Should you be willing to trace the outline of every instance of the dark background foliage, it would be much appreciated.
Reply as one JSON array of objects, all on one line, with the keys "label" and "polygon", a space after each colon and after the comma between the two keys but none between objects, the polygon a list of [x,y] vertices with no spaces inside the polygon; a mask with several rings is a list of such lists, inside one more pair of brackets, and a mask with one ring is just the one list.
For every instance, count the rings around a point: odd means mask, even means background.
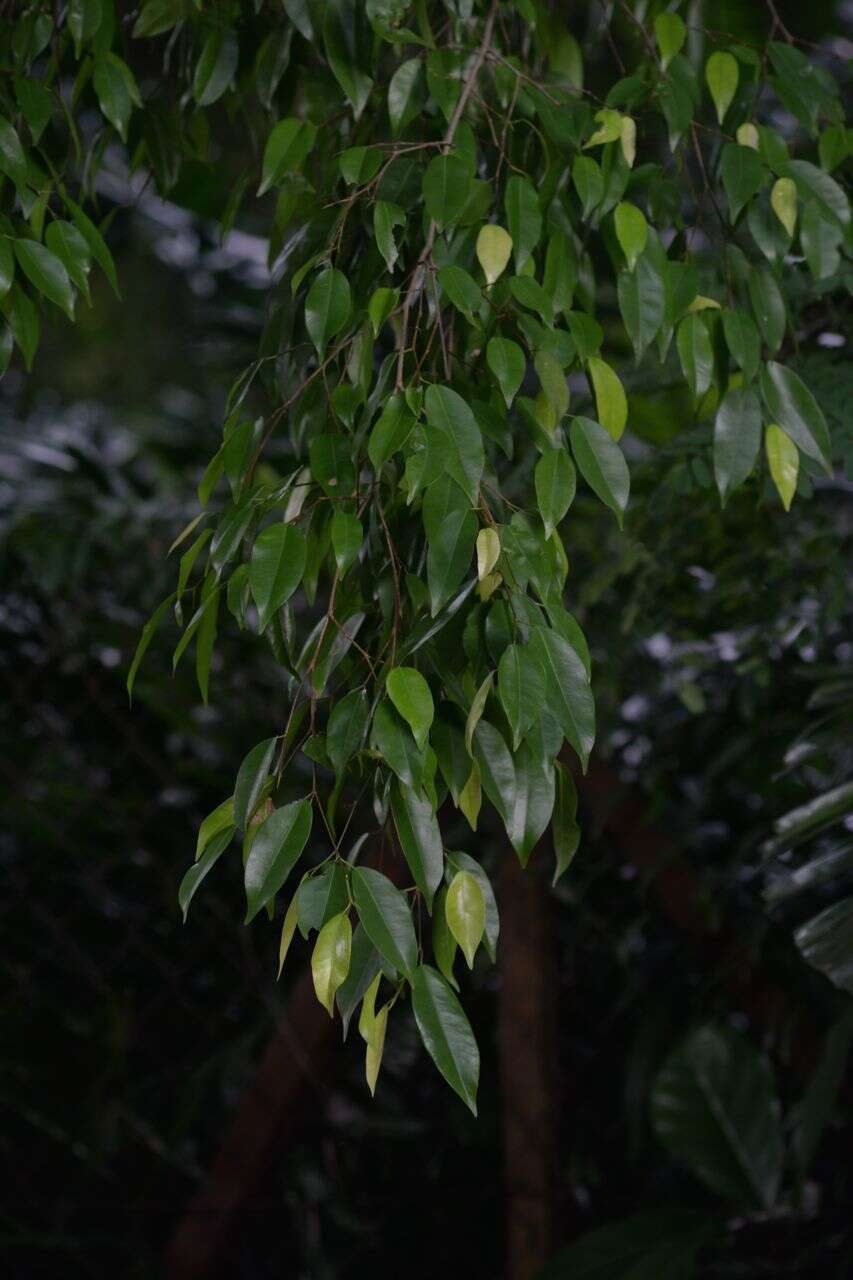
[{"label": "dark background foliage", "polygon": [[[0,1252],[14,1276],[160,1275],[165,1244],[208,1165],[308,957],[300,943],[276,985],[277,930],[262,922],[242,928],[238,868],[219,867],[182,927],[175,898],[201,819],[228,791],[241,756],[272,724],[283,693],[273,658],[255,637],[223,628],[212,707],[202,708],[188,667],[172,678],[165,644],[152,647],[129,712],[123,681],[142,621],[171,587],[170,540],[194,512],[192,486],[216,445],[225,389],[253,351],[264,319],[265,247],[248,221],[222,245],[203,216],[129,187],[118,169],[102,190],[125,298],[119,303],[100,283],[76,326],[53,325],[29,378],[13,369],[0,387],[0,664],[4,694],[2,880],[4,1165]],[[557,986],[553,994],[558,1060],[558,1238],[568,1240],[641,1211],[661,1212],[658,1239],[677,1233],[676,1210],[698,1215],[700,1276],[848,1276],[852,1267],[849,1093],[814,1073],[839,1057],[849,999],[800,958],[790,929],[808,914],[782,893],[768,909],[763,849],[777,817],[849,775],[850,760],[831,738],[799,764],[785,764],[786,750],[824,711],[807,706],[818,687],[830,712],[849,697],[851,519],[850,347],[822,347],[797,366],[822,401],[836,441],[837,478],[798,498],[786,517],[765,484],[743,489],[722,515],[686,432],[638,457],[631,518],[622,536],[590,501],[572,509],[574,599],[594,648],[602,729],[598,781],[580,790],[583,843],[556,895]],[[375,1103],[365,1094],[359,1045],[340,1046],[237,1226],[224,1269],[230,1276],[501,1275],[505,1211],[496,1016],[500,978],[477,968],[469,1008],[485,1056],[478,1122],[441,1085],[405,1016],[394,1026]],[[788,1151],[782,1192],[772,1213],[751,1214],[710,1190],[651,1133],[648,1101],[659,1067],[690,1030],[705,1024],[740,1032],[767,1063],[791,1139],[809,1086],[825,1101],[826,1125],[804,1181]],[[637,804],[664,856],[673,848],[688,877],[693,925],[652,893],[630,824],[606,819],[626,795]],[[839,28],[832,5],[778,6],[802,36],[819,42]],[[713,25],[747,36],[756,6],[716,4]],[[850,342],[849,300],[833,300],[827,328]],[[511,853],[487,829],[476,852],[494,869]],[[759,995],[732,981],[732,953],[716,945],[722,937],[738,940],[737,964]],[[810,890],[812,914],[833,897],[828,878]],[[676,401],[649,410],[658,423],[679,412]],[[528,874],[549,877],[546,856]]]}]

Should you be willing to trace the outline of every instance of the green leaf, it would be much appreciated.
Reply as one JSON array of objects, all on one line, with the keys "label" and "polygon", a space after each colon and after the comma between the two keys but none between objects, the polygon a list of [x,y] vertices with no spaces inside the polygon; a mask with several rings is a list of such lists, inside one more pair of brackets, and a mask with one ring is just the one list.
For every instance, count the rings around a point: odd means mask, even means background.
[{"label": "green leaf", "polygon": [[825,975],[833,984],[849,993],[853,994],[853,912],[853,896],[848,896],[821,911],[798,928],[794,935],[795,943],[806,961]]},{"label": "green leaf", "polygon": [[233,808],[234,821],[242,831],[247,829],[261,799],[271,768],[278,738],[272,737],[256,745],[245,757],[239,769],[235,785]]},{"label": "green leaf", "polygon": [[761,353],[761,340],[753,319],[745,312],[740,310],[724,310],[722,317],[724,334],[729,352],[743,373],[746,381],[752,381],[758,373]]},{"label": "green leaf", "polygon": [[805,202],[811,200],[815,202],[824,217],[845,227],[850,223],[850,204],[843,188],[823,170],[807,161],[801,160],[790,160],[777,166],[777,171],[781,177],[793,180],[801,199]]},{"label": "green leaf", "polygon": [[634,348],[637,362],[661,329],[665,316],[665,282],[650,260],[647,253],[640,257],[633,272],[622,271],[618,273],[617,286],[620,313]]},{"label": "green leaf", "polygon": [[515,793],[515,769],[512,758],[500,733],[486,720],[480,719],[473,734],[474,756],[480,772],[482,787],[491,802],[505,823],[508,821]]},{"label": "green leaf", "polygon": [[336,1001],[342,1019],[344,1039],[346,1038],[351,1017],[380,971],[380,956],[360,922],[353,933],[349,971],[344,982],[337,990]]},{"label": "green leaf", "polygon": [[763,186],[765,172],[759,153],[752,148],[733,143],[728,143],[723,147],[721,159],[721,174],[729,205],[730,221],[734,223],[742,209]]},{"label": "green leaf", "polygon": [[101,110],[109,122],[115,127],[123,141],[127,141],[127,128],[133,107],[141,107],[142,103],[136,82],[129,68],[115,53],[109,52],[96,60],[93,75],[93,83]]},{"label": "green leaf", "polygon": [[399,667],[391,670],[386,677],[386,686],[389,697],[397,710],[410,726],[417,745],[421,750],[425,747],[434,715],[434,707],[432,695],[428,684],[419,671],[410,667]]},{"label": "green leaf", "polygon": [[76,57],[80,58],[82,45],[93,37],[101,24],[103,16],[103,9],[102,0],[70,0],[68,8],[67,24],[74,40]]},{"label": "green leaf", "polygon": [[305,320],[308,333],[316,348],[319,358],[323,358],[327,342],[343,329],[350,317],[352,306],[350,285],[345,275],[335,268],[329,267],[319,273],[312,284],[305,301]]},{"label": "green leaf", "polygon": [[329,758],[336,771],[340,772],[349,760],[362,746],[368,719],[368,703],[366,691],[362,689],[352,690],[336,703],[329,716],[326,734],[326,747]]},{"label": "green leaf", "polygon": [[466,720],[465,731],[465,746],[469,756],[473,754],[473,736],[484,712],[485,706],[492,689],[493,676],[491,672],[483,679],[471,702]]},{"label": "green leaf", "polygon": [[623,387],[615,371],[602,359],[592,355],[587,363],[595,395],[598,421],[613,438],[618,441],[624,431],[627,421],[627,401]]},{"label": "green leaf", "polygon": [[358,867],[352,871],[352,891],[358,915],[366,933],[382,956],[398,971],[410,977],[417,963],[417,944],[410,909],[406,898],[385,875],[373,869]]},{"label": "green leaf", "polygon": [[233,796],[230,796],[207,815],[200,825],[198,833],[194,860],[198,861],[211,841],[227,828],[234,828],[233,801]]},{"label": "green leaf", "polygon": [[507,180],[505,195],[505,208],[509,233],[513,244],[515,270],[518,275],[523,271],[539,241],[542,230],[542,218],[535,189],[527,178],[514,175]]},{"label": "green leaf", "polygon": [[516,752],[527,730],[541,714],[541,709],[545,704],[545,677],[539,657],[529,645],[511,644],[504,651],[500,658],[498,666],[498,694],[513,736],[513,748]]},{"label": "green leaf", "polygon": [[377,174],[382,162],[382,152],[376,147],[358,146],[345,149],[338,157],[339,168],[344,181],[351,185],[360,186],[369,182]]},{"label": "green leaf", "polygon": [[571,423],[570,432],[571,445],[577,465],[587,482],[600,499],[613,511],[621,529],[629,497],[630,483],[628,468],[621,450],[606,430],[595,421],[582,417],[575,417]]},{"label": "green leaf", "polygon": [[701,313],[689,313],[680,323],[677,332],[677,347],[683,373],[694,397],[701,398],[711,385],[714,369],[714,355],[709,331]]},{"label": "green leaf", "polygon": [[799,470],[799,453],[795,444],[777,424],[771,424],[765,431],[765,449],[771,476],[781,499],[785,510],[789,511],[796,490]]},{"label": "green leaf", "polygon": [[488,223],[481,228],[476,241],[476,256],[484,272],[487,285],[491,286],[498,280],[505,270],[512,252],[513,244],[512,237],[502,226]]},{"label": "green leaf", "polygon": [[264,529],[255,540],[249,565],[249,585],[259,616],[259,630],[263,632],[276,612],[294,593],[302,579],[306,567],[307,545],[305,535],[292,524],[277,523]]},{"label": "green leaf", "polygon": [[430,439],[445,446],[446,455],[442,462],[446,473],[451,476],[472,505],[476,503],[485,460],[482,436],[477,421],[468,405],[457,393],[446,387],[430,386],[425,395],[425,411],[430,430]]},{"label": "green leaf", "polygon": [[88,276],[91,264],[91,253],[88,243],[78,228],[72,223],[56,217],[48,226],[45,233],[45,245],[60,259],[74,285],[88,298],[89,294]]},{"label": "green leaf", "polygon": [[680,52],[686,38],[686,27],[682,18],[676,14],[668,12],[660,13],[655,19],[654,24],[655,36],[660,54],[662,69],[665,71],[673,57]]},{"label": "green leaf", "polygon": [[127,676],[126,684],[129,700],[132,701],[133,690],[138,670],[150,644],[163,618],[175,599],[174,592],[166,598],[155,610],[143,627]]},{"label": "green leaf", "polygon": [[178,901],[185,923],[190,904],[197,890],[210,871],[231,843],[236,829],[230,826],[218,832],[206,845],[203,854],[187,871],[181,881],[178,892]]},{"label": "green leaf", "polygon": [[638,207],[628,202],[621,202],[616,206],[614,217],[617,240],[625,255],[629,271],[633,271],[637,261],[646,246],[648,227],[645,216]]},{"label": "green leaf", "polygon": [[74,291],[66,268],[54,252],[33,239],[16,239],[14,243],[15,255],[19,265],[28,279],[35,289],[63,310],[70,319],[74,319]]},{"label": "green leaf", "polygon": [[245,885],[247,901],[246,923],[250,922],[264,906],[274,898],[298,860],[310,835],[312,824],[312,806],[309,798],[285,805],[273,811],[258,828],[253,840],[245,868]]},{"label": "green leaf", "polygon": [[374,337],[377,336],[383,324],[396,308],[399,298],[399,290],[382,287],[374,291],[368,304],[368,313]]},{"label": "green leaf", "polygon": [[422,783],[425,764],[424,754],[417,747],[410,730],[388,700],[381,700],[374,713],[371,737],[371,744],[382,756],[402,783],[419,790]]},{"label": "green leaf", "polygon": [[394,237],[393,227],[405,226],[406,220],[404,212],[398,205],[385,201],[378,200],[374,207],[374,235],[378,249],[385,261],[388,270],[393,272],[399,253]]},{"label": "green leaf", "polygon": [[800,240],[803,252],[813,277],[819,281],[832,276],[838,271],[840,263],[840,250],[844,237],[844,233],[836,221],[825,216],[816,201],[808,201],[803,211],[800,226]]},{"label": "green leaf", "polygon": [[373,86],[373,81],[367,73],[370,58],[371,32],[366,20],[362,0],[328,0],[319,10],[324,13],[323,38],[329,66],[351,104],[356,120],[361,116]]},{"label": "green leaf", "polygon": [[587,221],[603,198],[605,189],[603,176],[600,166],[592,157],[578,155],[573,162],[572,171],[572,181],[581,203],[583,220]]},{"label": "green leaf", "polygon": [[388,110],[393,136],[397,137],[418,114],[423,104],[424,92],[423,64],[421,58],[412,58],[401,64],[390,79],[388,91]]},{"label": "green leaf", "polygon": [[100,232],[81,208],[66,196],[65,203],[71,213],[72,220],[87,242],[93,257],[101,267],[116,295],[120,297],[116,270],[112,256]]},{"label": "green leaf", "polygon": [[473,323],[483,302],[483,294],[479,287],[467,271],[457,265],[450,265],[439,269],[438,280],[442,289],[456,309]]},{"label": "green leaf", "polygon": [[534,364],[542,389],[558,420],[562,419],[569,407],[569,391],[565,375],[559,362],[552,353],[544,348],[536,353]]},{"label": "green leaf", "polygon": [[338,509],[334,514],[331,523],[331,542],[339,575],[343,576],[355,561],[362,545],[363,531],[360,520],[355,516]]},{"label": "green leaf", "polygon": [[549,539],[554,529],[559,525],[574,499],[576,487],[576,475],[575,468],[565,448],[557,448],[546,451],[536,464],[534,479],[538,508],[543,521],[545,537]]},{"label": "green leaf", "polygon": [[498,384],[508,409],[524,378],[526,363],[522,349],[512,340],[497,337],[490,340],[486,353],[487,363]]},{"label": "green leaf", "polygon": [[458,155],[452,153],[434,157],[427,166],[423,178],[423,196],[427,211],[441,231],[458,219],[464,210],[472,191],[471,175],[467,163]]},{"label": "green leaf", "polygon": [[479,1075],[479,1052],[470,1026],[461,1006],[449,986],[437,971],[426,965],[417,968],[412,979],[412,1005],[421,1039],[442,1076],[476,1116],[476,1094]]},{"label": "green leaf", "polygon": [[391,794],[391,805],[394,821],[401,847],[416,884],[424,897],[428,911],[432,910],[433,898],[442,878],[444,867],[443,847],[438,821],[431,802],[404,784],[394,783]]},{"label": "green leaf", "polygon": [[395,392],[386,403],[380,416],[372,429],[368,444],[368,457],[375,471],[379,471],[387,460],[404,446],[415,424],[415,419],[409,410],[402,395]]},{"label": "green leaf", "polygon": [[731,492],[745,481],[755,465],[761,444],[761,409],[756,392],[748,388],[731,388],[721,402],[715,418],[713,454],[715,477],[723,505]]},{"label": "green leaf", "polygon": [[823,412],[812,394],[796,373],[781,364],[770,361],[761,370],[761,391],[771,421],[779,425],[806,456],[819,463],[829,475],[832,471],[830,438]]},{"label": "green leaf", "polygon": [[768,267],[750,270],[748,285],[749,296],[753,312],[762,335],[772,354],[776,353],[781,345],[784,336],[787,318],[784,301],[776,281]]},{"label": "green leaf", "polygon": [[334,916],[345,910],[349,902],[347,874],[341,862],[327,863],[321,872],[303,879],[298,888],[295,898],[298,925],[301,935],[307,940],[312,930],[319,930]]},{"label": "green leaf", "polygon": [[451,511],[434,536],[429,539],[427,558],[427,576],[430,594],[430,604],[431,614],[434,618],[459,585],[467,573],[471,564],[477,532],[477,520],[473,510]]},{"label": "green leaf", "polygon": [[132,31],[133,38],[152,37],[161,34],[175,26],[184,16],[184,0],[146,0],[140,11]]},{"label": "green leaf", "polygon": [[718,122],[721,126],[737,90],[739,75],[738,63],[733,55],[726,51],[718,51],[711,54],[706,64],[705,77],[716,111]]},{"label": "green leaf", "polygon": [[515,754],[515,786],[506,827],[508,835],[522,866],[526,866],[532,851],[551,820],[554,802],[554,768],[552,763],[543,761],[541,750],[526,740]]},{"label": "green leaf", "polygon": [[453,967],[457,950],[457,943],[448,926],[445,907],[447,892],[446,886],[442,885],[436,896],[432,924],[432,944],[435,961],[442,975],[454,989],[458,991],[458,985],[453,973]]},{"label": "green leaf", "polygon": [[481,886],[477,878],[467,871],[457,871],[448,888],[444,904],[447,923],[452,935],[462,950],[470,969],[472,969],[476,952],[484,933],[485,925],[485,902]]},{"label": "green leaf", "polygon": [[581,832],[576,820],[577,814],[577,794],[573,778],[567,767],[559,759],[556,763],[556,790],[552,830],[555,858],[555,867],[552,884],[556,883],[569,867],[579,847]]},{"label": "green leaf", "polygon": [[317,998],[330,1016],[334,1015],[335,995],[347,976],[350,965],[352,945],[352,928],[346,912],[342,912],[330,919],[320,930],[311,958],[312,977]]},{"label": "green leaf", "polygon": [[212,105],[231,87],[237,67],[239,55],[237,40],[234,31],[229,28],[216,28],[208,35],[196,65],[193,81],[193,94],[199,107]]},{"label": "green leaf", "polygon": [[262,164],[262,179],[257,192],[260,197],[272,186],[279,184],[286,174],[298,172],[313,147],[317,130],[313,124],[294,118],[286,118],[275,125],[270,134],[265,147]]},{"label": "green leaf", "polygon": [[0,172],[8,176],[14,185],[20,189],[27,185],[29,172],[26,154],[14,126],[0,116]]},{"label": "green leaf", "polygon": [[547,706],[580,759],[585,771],[595,738],[595,712],[593,696],[584,664],[576,651],[562,635],[546,627],[538,626],[532,629],[530,644],[544,671]]},{"label": "green leaf", "polygon": [[779,1108],[768,1061],[742,1034],[705,1026],[696,1031],[666,1061],[654,1081],[651,1098],[652,1125],[658,1138],[674,1158],[689,1167],[705,1184],[743,1209],[771,1210],[776,1201],[783,1163],[783,1147]]}]

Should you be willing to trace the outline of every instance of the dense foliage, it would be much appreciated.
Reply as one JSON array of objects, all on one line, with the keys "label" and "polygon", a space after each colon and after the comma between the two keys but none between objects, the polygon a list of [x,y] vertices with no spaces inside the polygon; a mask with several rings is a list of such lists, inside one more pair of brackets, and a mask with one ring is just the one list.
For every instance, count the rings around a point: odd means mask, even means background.
[{"label": "dense foliage", "polygon": [[[214,651],[226,615],[267,639],[286,679],[280,731],[251,748],[238,771],[234,791],[200,825],[195,859],[179,890],[184,914],[202,881],[242,837],[248,923],[294,887],[282,923],[280,963],[296,933],[318,932],[311,960],[318,1000],[348,1023],[358,1008],[371,1090],[379,1070],[389,1014],[409,994],[422,1039],[448,1083],[475,1110],[479,1051],[457,996],[457,949],[471,968],[480,946],[493,958],[500,928],[494,894],[479,860],[446,848],[439,812],[448,801],[476,832],[487,800],[523,864],[550,824],[559,878],[577,850],[576,798],[566,743],[585,770],[596,734],[589,645],[566,600],[580,597],[569,568],[582,537],[572,505],[580,482],[624,525],[629,500],[628,427],[653,440],[655,430],[624,390],[684,384],[683,423],[694,427],[688,486],[715,483],[723,502],[745,485],[763,502],[769,480],[785,506],[833,461],[824,412],[792,364],[828,291],[838,286],[849,248],[849,202],[834,176],[851,150],[834,79],[805,56],[770,8],[769,37],[756,47],[695,27],[662,6],[631,24],[632,41],[613,53],[619,76],[602,95],[585,87],[582,48],[554,9],[543,4],[285,3],[283,9],[150,0],[126,19],[105,0],[79,0],[58,16],[40,4],[25,6],[4,32],[0,132],[3,362],[18,348],[29,364],[39,343],[39,306],[52,303],[71,316],[94,263],[119,287],[93,199],[105,169],[120,162],[175,200],[192,188],[203,205],[203,175],[222,137],[240,132],[247,155],[224,207],[210,209],[226,233],[255,198],[267,200],[272,284],[259,352],[228,393],[220,446],[197,487],[202,510],[175,540],[181,554],[177,585],[148,622],[128,678],[129,691],[158,624],[173,610],[183,628],[174,663],[194,644],[198,684],[206,701]],[[298,874],[313,826],[325,833],[327,857]],[[293,797],[292,763],[298,752],[312,763],[310,792]],[[797,123],[784,135],[775,124],[779,104]],[[386,853],[397,842],[410,877]],[[614,300],[619,323],[602,324]]]}]

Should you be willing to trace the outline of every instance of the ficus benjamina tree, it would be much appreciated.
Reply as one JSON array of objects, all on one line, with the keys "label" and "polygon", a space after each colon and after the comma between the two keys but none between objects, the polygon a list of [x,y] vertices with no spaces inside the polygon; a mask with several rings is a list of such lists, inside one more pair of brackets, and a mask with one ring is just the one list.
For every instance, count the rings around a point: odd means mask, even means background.
[{"label": "ficus benjamina tree", "polygon": [[[458,809],[474,834],[490,805],[522,865],[550,826],[557,878],[568,869],[579,843],[573,768],[585,769],[595,740],[594,678],[587,639],[572,611],[572,501],[585,485],[622,526],[630,507],[631,385],[685,384],[686,423],[708,422],[708,460],[723,505],[737,488],[771,481],[787,509],[803,475],[831,471],[831,446],[822,410],[791,364],[811,332],[802,319],[812,301],[843,278],[851,245],[849,204],[840,179],[852,148],[836,84],[767,5],[761,44],[747,44],[702,25],[702,4],[568,6],[539,0],[284,0],[280,3],[78,0],[60,4],[5,5],[0,20],[0,366],[34,360],[42,316],[59,307],[71,319],[95,268],[119,289],[98,192],[107,165],[178,201],[237,135],[239,164],[219,218],[224,236],[251,210],[266,219],[271,277],[260,349],[226,396],[221,444],[198,483],[199,515],[176,537],[176,588],[146,624],[128,675],[128,691],[159,624],[173,612],[181,629],[173,662],[192,649],[205,702],[218,628],[248,628],[266,638],[282,670],[284,695],[266,735],[238,766],[233,792],[204,821],[179,895],[182,912],[221,858],[243,856],[247,921],[281,914],[281,965],[296,931],[315,935],[311,964],[318,1001],[347,1028],[357,1011],[371,1090],[379,1073],[387,1024],[398,1001],[409,999],[424,1044],[448,1083],[475,1110],[480,1055],[459,997],[462,965],[495,956],[500,920],[491,883],[474,856],[445,848],[446,814]],[[610,84],[586,84],[584,39],[609,46]],[[294,795],[288,767],[299,752],[314,765],[310,794]],[[327,845],[323,861],[299,867],[313,829]],[[622,319],[604,330],[602,300]]]}]

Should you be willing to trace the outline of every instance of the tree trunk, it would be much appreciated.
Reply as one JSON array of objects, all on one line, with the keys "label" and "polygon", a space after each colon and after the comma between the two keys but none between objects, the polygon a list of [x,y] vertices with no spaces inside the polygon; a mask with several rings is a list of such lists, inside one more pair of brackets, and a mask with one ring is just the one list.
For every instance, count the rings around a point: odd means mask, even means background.
[{"label": "tree trunk", "polygon": [[555,1181],[556,1075],[554,1021],[559,989],[553,922],[553,901],[541,874],[533,864],[523,871],[513,851],[508,849],[502,870],[500,888],[501,932],[499,952],[501,971],[499,1010],[499,1041],[502,1093],[507,1246],[506,1280],[533,1280],[552,1252]]}]

